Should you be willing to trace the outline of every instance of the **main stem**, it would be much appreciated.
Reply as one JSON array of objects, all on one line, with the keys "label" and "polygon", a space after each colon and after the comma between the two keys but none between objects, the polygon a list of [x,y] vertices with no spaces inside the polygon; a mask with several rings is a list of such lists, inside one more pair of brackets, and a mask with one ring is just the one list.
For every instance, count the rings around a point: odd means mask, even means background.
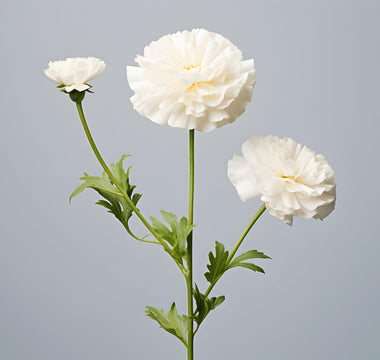
[{"label": "main stem", "polygon": [[[193,234],[192,230],[187,239],[187,265],[188,271],[186,280],[187,286],[188,314],[188,345],[187,360],[193,360],[194,357],[193,352],[193,340],[194,336],[193,329],[193,284],[192,261],[192,252]],[[194,130],[190,130],[189,133],[189,200],[188,221],[191,226],[193,223],[193,216],[194,194]]]}]

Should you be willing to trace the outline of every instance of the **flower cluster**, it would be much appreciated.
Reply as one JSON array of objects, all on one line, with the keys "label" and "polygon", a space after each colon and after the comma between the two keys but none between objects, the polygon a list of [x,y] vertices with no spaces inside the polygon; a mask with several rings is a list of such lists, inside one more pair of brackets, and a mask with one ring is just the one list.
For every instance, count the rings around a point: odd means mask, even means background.
[{"label": "flower cluster", "polygon": [[[252,91],[255,84],[254,59],[243,61],[241,51],[227,39],[220,35],[200,28],[164,36],[144,48],[144,56],[137,56],[136,61],[139,66],[127,66],[127,77],[134,94],[131,98],[134,108],[137,112],[158,124],[207,132],[232,122],[243,113],[252,96]],[[228,163],[228,176],[243,201],[259,195],[270,213],[291,226],[294,217],[323,219],[335,208],[336,188],[333,171],[324,157],[288,138],[281,139],[275,136],[253,136],[242,145],[243,157],[235,156]],[[90,87],[87,83],[101,74],[105,68],[104,61],[91,57],[86,58],[69,58],[64,61],[50,62],[48,69],[44,70],[46,76],[60,85],[75,102],[81,102]]]},{"label": "flower cluster", "polygon": [[228,177],[236,189],[240,197],[244,201],[254,197],[261,196],[261,200],[265,202],[269,213],[292,226],[293,216],[304,218],[312,218],[323,219],[334,209],[336,188],[334,172],[324,157],[289,138],[281,139],[275,136],[252,136],[242,146],[243,157],[235,155],[228,163]]}]

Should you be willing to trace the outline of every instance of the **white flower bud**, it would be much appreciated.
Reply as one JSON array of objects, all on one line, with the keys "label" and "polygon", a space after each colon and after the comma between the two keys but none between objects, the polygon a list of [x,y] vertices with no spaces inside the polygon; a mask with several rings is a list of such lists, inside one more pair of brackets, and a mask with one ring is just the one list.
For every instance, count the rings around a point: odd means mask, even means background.
[{"label": "white flower bud", "polygon": [[68,58],[63,61],[59,61],[49,62],[48,69],[44,70],[45,75],[50,79],[59,84],[62,85],[66,92],[71,92],[72,90],[76,90],[80,92],[88,90],[91,86],[86,83],[102,74],[105,68],[105,63],[97,58],[88,57],[86,58]]}]

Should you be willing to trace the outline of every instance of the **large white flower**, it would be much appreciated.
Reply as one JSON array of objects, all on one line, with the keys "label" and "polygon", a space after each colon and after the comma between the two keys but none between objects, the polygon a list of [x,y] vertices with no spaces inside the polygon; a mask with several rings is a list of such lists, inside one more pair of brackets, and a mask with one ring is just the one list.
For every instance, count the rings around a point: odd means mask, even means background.
[{"label": "large white flower", "polygon": [[309,218],[313,217],[321,220],[331,213],[335,206],[336,194],[336,189],[334,172],[324,157],[289,138],[281,139],[275,136],[269,135],[267,136],[252,136],[242,146],[243,157],[234,155],[233,159],[228,162],[228,176],[243,201],[254,197],[261,196],[261,200],[265,202],[269,213],[292,226],[293,217]]},{"label": "large white flower", "polygon": [[134,108],[143,116],[159,124],[207,132],[232,122],[243,113],[252,96],[252,90],[255,83],[254,59],[243,61],[241,51],[227,39],[220,35],[201,29],[194,29],[190,31],[185,31],[161,37],[158,41],[154,41],[144,49],[144,56],[137,56],[135,60],[140,67],[127,66],[127,75],[130,86],[135,93],[131,98]]},{"label": "large white flower", "polygon": [[91,57],[85,58],[68,58],[63,61],[59,61],[49,62],[48,69],[44,70],[45,74],[48,78],[61,85],[65,85],[64,89],[68,92],[70,92],[75,89],[80,92],[85,91],[91,87],[86,83],[100,75],[101,75],[105,68],[105,63],[97,58]]}]

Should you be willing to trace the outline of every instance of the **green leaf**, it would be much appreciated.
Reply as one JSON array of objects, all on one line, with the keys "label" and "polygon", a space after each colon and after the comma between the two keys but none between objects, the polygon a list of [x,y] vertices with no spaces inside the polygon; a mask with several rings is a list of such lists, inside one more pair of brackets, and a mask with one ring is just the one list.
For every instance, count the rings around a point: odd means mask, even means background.
[{"label": "green leaf", "polygon": [[234,264],[230,264],[228,267],[228,268],[239,267],[247,268],[253,271],[264,273],[265,273],[263,269],[260,267],[256,265],[251,263],[242,262],[240,263]]},{"label": "green leaf", "polygon": [[226,263],[229,253],[228,251],[225,251],[224,245],[217,241],[216,240],[215,247],[215,256],[211,251],[209,254],[209,260],[211,264],[207,265],[208,271],[204,275],[209,283],[213,283],[227,270]]},{"label": "green leaf", "polygon": [[193,294],[193,295],[196,302],[197,309],[197,313],[196,314],[195,319],[198,325],[199,326],[212,309],[213,310],[218,306],[224,302],[225,298],[225,296],[214,297],[210,298],[206,298],[205,295],[200,292],[196,284],[195,286]]},{"label": "green leaf", "polygon": [[167,315],[163,309],[159,310],[159,309],[153,307],[147,306],[145,311],[147,316],[148,316],[159,323],[160,327],[175,336],[187,347],[188,320],[188,317],[185,315],[178,315],[174,301]]},{"label": "green leaf", "polygon": [[[87,183],[83,183],[77,187],[70,196],[69,201],[71,204],[71,200],[75,197],[81,193],[88,187]],[[86,172],[85,175],[87,175]],[[81,177],[80,179],[82,179]]]},{"label": "green leaf", "polygon": [[236,257],[232,262],[232,263],[237,262],[241,262],[250,259],[257,258],[270,259],[270,257],[261,252],[260,252],[256,250],[251,250],[249,251],[244,253]]},{"label": "green leaf", "polygon": [[166,240],[171,246],[174,246],[175,244],[175,239],[172,234],[170,230],[156,218],[152,216],[150,216],[150,221],[151,219],[153,229],[160,235],[162,239]]},{"label": "green leaf", "polygon": [[187,238],[195,226],[188,224],[188,218],[182,217],[179,222],[177,216],[172,213],[161,211],[162,217],[170,227],[170,229],[160,221],[154,217],[150,217],[152,224],[153,229],[159,234],[162,239],[167,241],[172,248],[172,254],[176,259],[182,263],[182,258],[186,257],[186,252]]},{"label": "green leaf", "polygon": [[[127,231],[131,234],[128,223],[133,213],[133,209],[129,205],[123,196],[108,176],[106,172],[103,172],[102,176],[91,176],[86,173],[79,180],[85,181],[77,187],[69,198],[70,202],[75,197],[88,188],[94,189],[103,198],[95,203],[102,206],[103,206],[119,220],[123,224]],[[115,164],[111,164],[110,168],[113,175],[122,188],[136,206],[142,195],[137,193],[133,194],[133,192],[136,186],[130,184],[129,177],[130,167],[125,171],[123,167],[123,162],[129,155],[123,155],[120,160],[120,161]]]},{"label": "green leaf", "polygon": [[251,263],[245,262],[243,262],[250,259],[259,258],[266,259],[270,259],[270,257],[261,252],[260,252],[256,250],[251,250],[249,251],[244,253],[236,257],[227,267],[229,269],[235,267],[240,267],[247,268],[253,271],[265,273],[263,269],[260,267],[256,265]]},{"label": "green leaf", "polygon": [[87,188],[91,188],[97,191],[101,191],[120,196],[122,196],[118,189],[113,185],[107,174],[103,171],[102,177],[96,176],[91,176],[84,172],[84,176],[79,179],[85,181],[75,189],[71,195],[69,199],[70,202],[75,197],[85,190]]}]

